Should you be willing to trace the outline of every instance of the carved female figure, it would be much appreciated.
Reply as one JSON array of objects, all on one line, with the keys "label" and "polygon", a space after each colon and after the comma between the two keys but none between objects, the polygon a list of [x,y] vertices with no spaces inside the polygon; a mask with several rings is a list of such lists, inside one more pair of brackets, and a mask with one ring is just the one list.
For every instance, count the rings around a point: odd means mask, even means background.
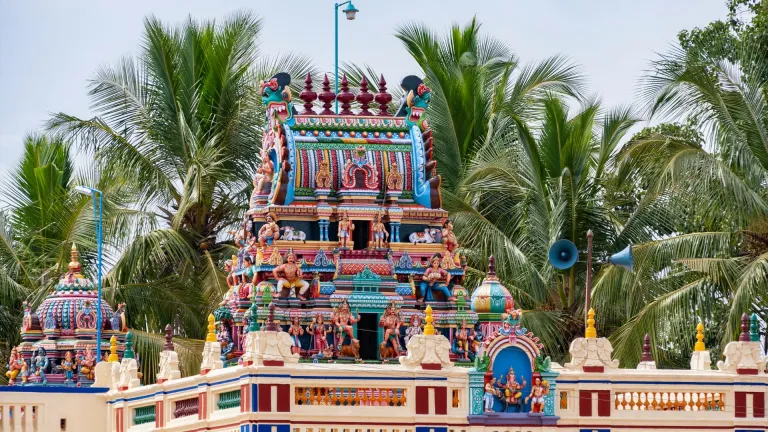
[{"label": "carved female figure", "polygon": [[324,317],[322,313],[318,313],[311,324],[307,329],[307,332],[313,336],[314,345],[314,349],[321,353],[326,349],[328,344],[327,341],[326,336],[329,331],[327,327],[324,322]]},{"label": "carved female figure", "polygon": [[420,301],[432,298],[431,291],[438,291],[444,294],[447,300],[451,301],[455,301],[456,297],[452,297],[446,285],[450,282],[451,275],[445,270],[440,267],[440,261],[441,259],[439,255],[435,255],[430,260],[430,267],[428,267],[424,273],[420,286]]},{"label": "carved female figure", "polygon": [[423,333],[423,329],[421,326],[422,321],[420,315],[415,315],[411,318],[411,322],[409,326],[406,330],[405,340],[406,348],[410,338],[416,335],[419,335]]}]

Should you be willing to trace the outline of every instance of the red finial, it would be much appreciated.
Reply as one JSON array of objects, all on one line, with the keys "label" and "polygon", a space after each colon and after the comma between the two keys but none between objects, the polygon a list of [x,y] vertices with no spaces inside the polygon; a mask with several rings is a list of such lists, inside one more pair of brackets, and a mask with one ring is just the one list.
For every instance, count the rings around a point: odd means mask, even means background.
[{"label": "red finial", "polygon": [[652,362],[653,358],[651,352],[650,338],[648,334],[645,334],[643,348],[642,356],[641,361],[644,362]]},{"label": "red finial", "polygon": [[489,258],[489,267],[488,276],[494,276],[496,275],[495,266],[495,259],[493,255],[492,254]]},{"label": "red finial", "polygon": [[275,306],[274,303],[270,303],[269,308],[269,312],[267,318],[265,322],[266,327],[265,331],[276,331],[277,327],[274,321]]},{"label": "red finial", "polygon": [[319,95],[319,99],[323,104],[323,110],[319,115],[334,115],[334,112],[331,110],[332,104],[336,97],[335,93],[330,89],[330,82],[328,78],[327,74],[325,74],[322,84],[322,91]]},{"label": "red finial", "polygon": [[349,83],[345,74],[344,73],[341,83],[341,91],[336,97],[339,102],[341,102],[341,111],[338,113],[341,115],[353,115],[354,113],[350,110],[351,106],[350,103],[354,98],[354,94],[349,91]]},{"label": "red finial", "polygon": [[300,114],[305,115],[313,115],[315,114],[312,108],[313,107],[313,103],[317,98],[318,96],[316,92],[312,91],[312,78],[310,73],[308,73],[305,80],[305,90],[301,92],[299,98],[305,102],[303,105],[305,110]]},{"label": "red finial", "polygon": [[174,351],[174,346],[172,340],[173,336],[173,332],[172,328],[170,324],[167,324],[165,328],[165,343],[163,346],[163,351]]},{"label": "red finial", "polygon": [[741,332],[739,338],[739,342],[750,342],[750,336],[748,330],[749,325],[748,324],[749,316],[745,313],[744,312],[741,318]]},{"label": "red finial", "polygon": [[360,84],[360,92],[355,96],[356,101],[360,103],[361,109],[358,115],[363,116],[372,116],[373,114],[368,110],[370,102],[372,102],[375,96],[368,91],[368,83],[366,78],[363,74]]},{"label": "red finial", "polygon": [[392,99],[392,95],[386,92],[387,88],[386,86],[386,82],[382,74],[380,77],[379,86],[379,92],[375,96],[375,100],[379,105],[379,116],[392,116],[388,111],[388,104]]}]

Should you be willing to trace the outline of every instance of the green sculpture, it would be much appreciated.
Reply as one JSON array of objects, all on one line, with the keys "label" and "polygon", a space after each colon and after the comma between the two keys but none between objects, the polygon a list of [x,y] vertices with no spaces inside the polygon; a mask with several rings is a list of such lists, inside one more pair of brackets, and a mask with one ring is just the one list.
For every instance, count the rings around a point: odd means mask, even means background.
[{"label": "green sculpture", "polygon": [[289,74],[282,72],[275,75],[270,79],[266,81],[261,81],[260,85],[260,89],[262,96],[262,102],[266,109],[267,117],[267,121],[277,118],[280,124],[293,125],[295,121],[293,111],[291,91],[289,86],[291,78]]},{"label": "green sculpture", "polygon": [[535,372],[549,372],[551,369],[551,357],[540,354],[534,359],[535,365]]},{"label": "green sculpture", "polygon": [[483,372],[487,371],[490,365],[490,358],[487,353],[484,353],[480,356],[476,356],[475,359],[474,366],[477,371]]}]

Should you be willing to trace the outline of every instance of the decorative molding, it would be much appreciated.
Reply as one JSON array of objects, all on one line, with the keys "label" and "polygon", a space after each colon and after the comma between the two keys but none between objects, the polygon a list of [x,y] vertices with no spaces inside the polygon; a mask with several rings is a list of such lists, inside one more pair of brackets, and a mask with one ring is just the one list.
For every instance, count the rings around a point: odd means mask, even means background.
[{"label": "decorative molding", "polygon": [[563,366],[567,369],[572,370],[582,369],[585,372],[602,372],[605,368],[612,369],[618,368],[619,364],[619,360],[613,360],[611,356],[613,349],[610,341],[606,338],[585,338],[581,337],[573,340],[570,346],[569,352],[571,356],[571,361]]},{"label": "decorative molding", "polygon": [[178,353],[174,351],[163,351],[160,353],[159,370],[156,376],[158,383],[169,381],[181,378],[181,373],[179,367]]},{"label": "decorative molding", "polygon": [[757,374],[764,375],[766,363],[767,358],[762,356],[762,351],[760,342],[741,342],[735,341],[727,344],[724,351],[725,361],[718,361],[717,366],[720,371],[738,374],[753,375]]},{"label": "decorative molding", "polygon": [[449,340],[444,335],[430,335],[423,334],[412,336],[409,340],[407,346],[407,356],[403,356],[399,357],[400,364],[410,369],[434,369],[434,370],[453,367],[453,363],[450,360],[450,353],[451,345]]},{"label": "decorative molding", "polygon": [[136,360],[133,358],[123,358],[120,364],[119,371],[119,380],[117,386],[118,390],[122,391],[138,387],[141,385],[138,376],[138,366]]},{"label": "decorative molding", "polygon": [[287,332],[267,331],[254,331],[247,334],[242,358],[243,364],[252,365],[281,365],[284,363],[298,363],[300,356],[298,353],[291,354],[292,341],[290,336]]},{"label": "decorative molding", "polygon": [[222,369],[223,367],[223,362],[221,359],[221,345],[217,340],[212,342],[206,342],[204,346],[203,357],[201,364],[201,374],[204,375],[213,370]]},{"label": "decorative molding", "polygon": [[694,351],[692,354],[690,364],[690,370],[705,371],[711,370],[711,363],[710,352],[705,350],[706,351]]}]

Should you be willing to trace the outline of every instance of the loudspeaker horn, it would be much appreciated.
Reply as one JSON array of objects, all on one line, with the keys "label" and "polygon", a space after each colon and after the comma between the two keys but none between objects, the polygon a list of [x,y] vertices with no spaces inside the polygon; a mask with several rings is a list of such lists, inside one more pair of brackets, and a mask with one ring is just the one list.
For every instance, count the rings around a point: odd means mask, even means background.
[{"label": "loudspeaker horn", "polygon": [[632,244],[623,249],[623,250],[612,255],[608,257],[607,262],[611,264],[623,267],[629,270],[630,272],[633,271],[633,261]]},{"label": "loudspeaker horn", "polygon": [[561,270],[567,269],[573,266],[578,260],[579,253],[574,243],[566,239],[562,239],[555,242],[550,248],[548,254],[549,260],[554,267]]}]

